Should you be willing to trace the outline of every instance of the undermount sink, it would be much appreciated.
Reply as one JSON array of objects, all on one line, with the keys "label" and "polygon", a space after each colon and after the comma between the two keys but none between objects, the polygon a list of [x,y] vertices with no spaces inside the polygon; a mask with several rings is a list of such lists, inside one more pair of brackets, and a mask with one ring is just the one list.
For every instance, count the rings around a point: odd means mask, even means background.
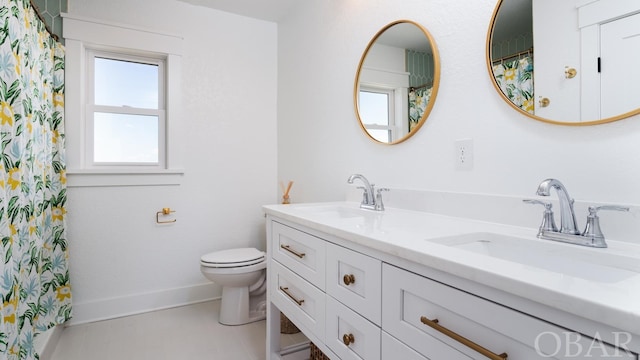
[{"label": "undermount sink", "polygon": [[545,240],[519,238],[493,233],[478,232],[456,236],[426,240],[431,242],[482,255],[489,257],[508,261],[549,271],[556,273],[598,282],[613,283],[636,276],[640,274],[640,262],[638,258],[611,253],[608,249],[598,249],[582,248],[575,245],[560,244]]},{"label": "undermount sink", "polygon": [[339,219],[359,217],[367,216],[367,214],[373,212],[370,210],[365,210],[358,208],[354,208],[342,205],[332,204],[326,205],[314,205],[306,206],[308,205],[299,206],[295,209],[301,213],[306,213],[310,215],[326,218],[334,218]]}]

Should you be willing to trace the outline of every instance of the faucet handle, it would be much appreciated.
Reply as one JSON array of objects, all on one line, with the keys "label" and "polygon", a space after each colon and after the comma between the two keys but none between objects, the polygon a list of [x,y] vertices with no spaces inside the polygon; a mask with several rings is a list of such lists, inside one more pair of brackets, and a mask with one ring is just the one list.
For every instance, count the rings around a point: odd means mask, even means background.
[{"label": "faucet handle", "polygon": [[607,247],[599,222],[599,217],[596,213],[600,210],[629,211],[628,207],[619,206],[611,205],[604,205],[602,206],[589,206],[588,210],[589,212],[585,229],[582,234],[583,236],[591,238],[594,243],[599,243],[598,247]]},{"label": "faucet handle", "polygon": [[543,219],[539,229],[538,235],[540,235],[544,232],[556,232],[558,231],[557,227],[555,223],[554,214],[552,210],[552,202],[544,202],[539,200],[525,199],[522,201],[527,204],[542,205],[546,208],[543,214]]},{"label": "faucet handle", "polygon": [[545,209],[551,209],[552,207],[552,203],[550,202],[544,202],[539,200],[527,199],[522,199],[523,203],[530,204],[536,204],[545,206]]},{"label": "faucet handle", "polygon": [[620,206],[614,205],[603,205],[601,206],[589,206],[588,211],[589,209],[589,215],[592,215],[597,216],[597,212],[600,210],[610,210],[627,212],[630,210],[629,207]]},{"label": "faucet handle", "polygon": [[[367,191],[367,188],[364,186],[358,186],[355,188],[365,191]],[[375,188],[375,184],[372,184],[370,185],[372,190],[373,189]]]},{"label": "faucet handle", "polygon": [[363,197],[362,202],[361,204],[365,206],[375,206],[375,196],[374,194],[375,184],[370,184],[370,189],[365,186],[358,186],[357,189],[359,189],[363,191]]},{"label": "faucet handle", "polygon": [[388,188],[381,188],[377,189],[376,193],[375,210],[379,211],[383,211],[384,209],[384,205],[382,196],[382,192],[385,191],[390,191],[390,189]]},{"label": "faucet handle", "polygon": [[367,193],[367,189],[363,186],[357,186],[357,190],[358,189],[363,191],[362,200],[361,204],[368,204],[369,200],[369,197]]}]

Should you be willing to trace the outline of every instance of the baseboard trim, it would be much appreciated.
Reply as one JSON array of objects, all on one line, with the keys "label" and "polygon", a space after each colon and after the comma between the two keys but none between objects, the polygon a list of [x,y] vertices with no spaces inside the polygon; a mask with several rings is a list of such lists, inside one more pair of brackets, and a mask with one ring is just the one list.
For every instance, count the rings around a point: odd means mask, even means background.
[{"label": "baseboard trim", "polygon": [[129,296],[117,297],[82,303],[73,303],[73,318],[65,324],[70,325],[74,325],[116,318],[175,307],[215,300],[220,298],[219,288],[212,283],[170,289],[154,292],[134,294]]},{"label": "baseboard trim", "polygon": [[58,325],[53,327],[45,332],[37,335],[35,339],[35,349],[39,356],[40,360],[47,360],[51,358],[62,333],[64,325]]}]

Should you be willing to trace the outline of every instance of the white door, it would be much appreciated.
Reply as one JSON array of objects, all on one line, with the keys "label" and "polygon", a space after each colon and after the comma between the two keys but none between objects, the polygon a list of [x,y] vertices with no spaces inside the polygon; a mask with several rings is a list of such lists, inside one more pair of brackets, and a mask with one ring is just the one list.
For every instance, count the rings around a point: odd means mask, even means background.
[{"label": "white door", "polygon": [[619,115],[636,109],[640,107],[640,14],[635,14],[601,25],[600,29],[601,43],[601,109],[603,118]]},{"label": "white door", "polygon": [[[576,25],[578,21],[577,0],[532,0],[534,51],[534,73],[535,115],[545,118],[559,121],[572,122],[580,120],[580,76],[568,80],[565,76],[565,67],[575,68],[581,75],[580,62],[580,31]],[[541,106],[539,100],[545,98],[550,100],[548,106]]]}]

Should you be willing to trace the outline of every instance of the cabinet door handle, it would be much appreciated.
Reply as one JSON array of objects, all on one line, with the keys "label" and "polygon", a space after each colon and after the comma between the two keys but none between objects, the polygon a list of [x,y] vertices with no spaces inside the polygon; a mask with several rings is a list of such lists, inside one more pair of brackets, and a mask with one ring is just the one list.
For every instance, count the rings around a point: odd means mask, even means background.
[{"label": "cabinet door handle", "polygon": [[356,341],[353,334],[349,333],[350,334],[344,334],[343,337],[343,343],[347,346],[348,346]]},{"label": "cabinet door handle", "polygon": [[343,281],[345,285],[349,285],[355,283],[355,276],[352,274],[345,274],[343,278]]},{"label": "cabinet door handle", "polygon": [[289,298],[295,302],[300,306],[304,303],[304,299],[299,300],[294,297],[289,291],[289,288],[280,286],[280,290],[286,294]]},{"label": "cabinet door handle", "polygon": [[305,253],[301,253],[291,249],[289,245],[282,245],[281,243],[281,248],[291,253],[300,258],[303,258],[305,255]]},{"label": "cabinet door handle", "polygon": [[438,319],[431,320],[424,316],[419,319],[422,323],[451,338],[456,341],[470,348],[488,358],[492,360],[507,360],[508,356],[507,353],[497,354],[466,338],[440,325]]}]

